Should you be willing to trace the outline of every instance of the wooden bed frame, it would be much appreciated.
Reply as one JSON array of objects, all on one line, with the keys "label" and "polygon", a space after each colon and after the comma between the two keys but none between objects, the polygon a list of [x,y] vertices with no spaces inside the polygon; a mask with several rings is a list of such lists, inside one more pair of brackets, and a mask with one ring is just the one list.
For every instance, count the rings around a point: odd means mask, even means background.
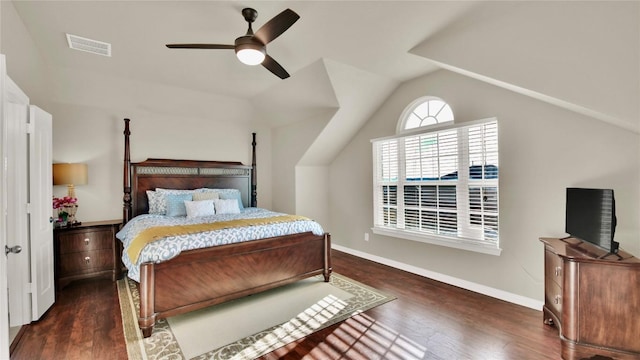
[{"label": "wooden bed frame", "polygon": [[[187,251],[172,259],[158,263],[147,262],[140,265],[140,308],[139,325],[144,337],[150,336],[156,320],[188,312],[260,292],[319,274],[328,282],[332,270],[330,256],[330,234],[318,235],[308,232],[297,234]],[[235,188],[240,190],[244,206],[256,206],[256,145],[254,132],[252,146],[253,150],[251,167],[235,162],[158,159],[150,159],[137,163],[130,163],[130,139],[129,119],[125,119],[123,220],[125,224],[136,215],[149,212],[146,191],[157,188],[192,189],[203,187],[216,188]]]}]

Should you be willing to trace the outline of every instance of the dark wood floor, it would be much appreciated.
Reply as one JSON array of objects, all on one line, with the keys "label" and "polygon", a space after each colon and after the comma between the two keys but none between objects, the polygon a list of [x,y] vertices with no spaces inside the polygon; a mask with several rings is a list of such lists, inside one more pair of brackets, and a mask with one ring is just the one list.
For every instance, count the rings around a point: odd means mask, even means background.
[{"label": "dark wood floor", "polygon": [[[334,271],[394,295],[397,299],[349,319],[275,351],[261,358],[265,360],[282,359],[448,359],[537,359],[560,359],[560,343],[556,329],[543,325],[541,312],[508,303],[434,281],[343,253],[334,250],[333,261]],[[72,283],[59,293],[56,303],[40,321],[27,327],[11,355],[12,359],[127,359],[116,286],[106,279]]]}]

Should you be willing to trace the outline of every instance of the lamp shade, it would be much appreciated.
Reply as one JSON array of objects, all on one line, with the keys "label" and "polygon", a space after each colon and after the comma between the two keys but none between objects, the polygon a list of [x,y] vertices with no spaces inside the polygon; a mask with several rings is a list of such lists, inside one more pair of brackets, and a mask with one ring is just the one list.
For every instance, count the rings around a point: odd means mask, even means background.
[{"label": "lamp shade", "polygon": [[58,164],[53,164],[53,185],[86,185],[88,181],[88,172],[86,164],[78,163],[62,163]]}]

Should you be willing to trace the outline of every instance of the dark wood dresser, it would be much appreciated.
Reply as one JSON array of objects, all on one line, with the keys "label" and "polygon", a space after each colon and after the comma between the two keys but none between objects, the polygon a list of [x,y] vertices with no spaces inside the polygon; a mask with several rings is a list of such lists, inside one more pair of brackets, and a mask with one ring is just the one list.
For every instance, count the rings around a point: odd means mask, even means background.
[{"label": "dark wood dresser", "polygon": [[99,277],[107,277],[115,281],[121,276],[121,249],[120,242],[114,237],[121,225],[122,220],[110,220],[108,221],[84,222],[78,226],[58,228],[54,229],[54,246],[56,287],[58,292],[72,281],[80,279]]},{"label": "dark wood dresser", "polygon": [[613,359],[640,359],[640,260],[621,249],[617,254],[610,254],[592,244],[573,238],[562,239],[552,238],[540,238],[545,246],[545,304],[543,308],[544,323],[558,327],[562,348],[562,358],[567,360],[592,358]]}]

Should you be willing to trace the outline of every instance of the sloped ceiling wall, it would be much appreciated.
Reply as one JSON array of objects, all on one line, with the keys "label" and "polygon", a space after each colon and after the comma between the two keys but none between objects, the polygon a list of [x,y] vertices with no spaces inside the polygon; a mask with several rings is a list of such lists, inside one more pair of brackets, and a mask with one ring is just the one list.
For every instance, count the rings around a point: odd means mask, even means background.
[{"label": "sloped ceiling wall", "polygon": [[323,60],[323,58],[298,71],[294,76],[251,98],[251,102],[262,119],[267,122],[273,127],[279,127],[313,117],[320,113],[324,113],[329,109],[337,110],[339,104]]},{"label": "sloped ceiling wall", "polygon": [[503,87],[636,132],[640,131],[640,33],[640,2],[604,1],[528,2],[489,2],[460,18],[442,31],[430,37],[412,49],[412,53],[434,61],[441,67]]},{"label": "sloped ceiling wall", "polygon": [[324,59],[325,67],[338,103],[338,108],[331,120],[310,146],[298,164],[305,166],[313,165],[328,165],[364,124],[378,107],[392,92],[397,87],[398,83],[360,69],[333,61]]}]

